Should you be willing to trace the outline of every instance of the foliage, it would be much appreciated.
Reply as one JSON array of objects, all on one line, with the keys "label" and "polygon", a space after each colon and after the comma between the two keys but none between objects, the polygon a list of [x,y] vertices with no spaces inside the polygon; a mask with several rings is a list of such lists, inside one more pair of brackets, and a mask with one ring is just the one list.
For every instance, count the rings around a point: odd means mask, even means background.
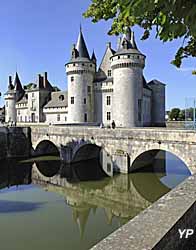
[{"label": "foliage", "polygon": [[169,119],[172,120],[178,120],[178,119],[180,113],[180,109],[178,108],[173,108],[169,113]]},{"label": "foliage", "polygon": [[183,42],[176,53],[175,58],[172,62],[175,66],[180,67],[183,59],[191,56],[196,57],[196,27],[195,23],[196,17],[196,0],[147,0],[149,1],[141,0],[92,0],[92,2],[88,9],[84,14],[85,17],[91,17],[93,22],[97,22],[101,20],[105,20],[114,19],[109,33],[109,35],[122,33],[126,26],[130,26],[139,25],[144,31],[142,38],[143,40],[149,38],[152,28],[155,27],[156,31],[156,36],[163,42],[171,41],[178,38],[183,38]]}]

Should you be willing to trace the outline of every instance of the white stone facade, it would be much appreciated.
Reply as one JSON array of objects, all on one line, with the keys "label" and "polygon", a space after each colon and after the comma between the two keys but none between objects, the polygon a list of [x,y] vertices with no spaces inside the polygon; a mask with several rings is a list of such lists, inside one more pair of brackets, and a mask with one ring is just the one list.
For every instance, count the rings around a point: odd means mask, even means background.
[{"label": "white stone facade", "polygon": [[139,51],[136,44],[133,32],[127,29],[124,36],[119,41],[117,51],[113,50],[110,43],[107,44],[106,50],[98,70],[97,69],[97,61],[94,52],[90,58],[81,29],[80,31],[77,44],[73,45],[71,57],[70,61],[66,64],[66,70],[68,87],[68,91],[55,91],[47,78],[47,72],[43,76],[39,74],[35,84],[29,84],[24,90],[17,74],[13,85],[10,77],[8,91],[5,95],[5,116],[6,122],[44,122],[48,124],[82,124],[89,123],[102,124],[107,127],[114,121],[117,127],[128,127],[161,126],[165,126],[165,84],[155,80],[147,83],[143,75],[143,70],[146,56]]}]

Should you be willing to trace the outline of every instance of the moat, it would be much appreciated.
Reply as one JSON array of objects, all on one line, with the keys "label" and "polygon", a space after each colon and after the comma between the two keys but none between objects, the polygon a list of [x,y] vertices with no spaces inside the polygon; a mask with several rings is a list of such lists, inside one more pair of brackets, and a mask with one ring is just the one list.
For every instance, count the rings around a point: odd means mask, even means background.
[{"label": "moat", "polygon": [[[89,249],[111,233],[134,217],[189,176],[190,172],[184,164],[172,155],[168,153],[161,153],[161,150],[156,156],[153,164],[140,168],[135,168],[136,170],[128,175],[116,174],[112,177],[108,177],[96,159],[74,164],[68,167],[59,161],[58,157],[50,156],[24,160],[11,160],[1,161],[0,166],[0,218],[2,229],[0,240],[4,250],[51,250],[55,249],[62,250],[66,249],[75,250]],[[134,164],[140,165],[140,162]]]}]

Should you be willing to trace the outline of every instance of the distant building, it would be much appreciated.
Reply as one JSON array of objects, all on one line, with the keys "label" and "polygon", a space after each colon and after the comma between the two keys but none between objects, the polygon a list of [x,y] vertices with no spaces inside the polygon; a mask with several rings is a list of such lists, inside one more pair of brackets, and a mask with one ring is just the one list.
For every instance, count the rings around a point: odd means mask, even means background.
[{"label": "distant building", "polygon": [[146,56],[141,53],[137,47],[133,32],[127,28],[123,37],[119,39],[116,52],[111,46],[111,42],[107,44],[106,50],[100,65],[97,71],[97,61],[94,51],[90,57],[81,29],[76,46],[75,43],[72,48],[70,61],[65,65],[68,85],[68,91],[57,91],[56,93],[47,78],[47,72],[42,75],[38,75],[37,83],[28,84],[26,89],[23,88],[17,73],[13,84],[10,76],[9,79],[8,91],[5,95],[5,100],[6,122],[12,121],[23,122],[45,122],[48,124],[65,124],[102,123],[106,126],[111,124],[113,119],[117,127],[158,126],[165,126],[165,85],[157,80],[153,80],[147,83],[143,74],[143,70],[145,66],[145,60]]}]

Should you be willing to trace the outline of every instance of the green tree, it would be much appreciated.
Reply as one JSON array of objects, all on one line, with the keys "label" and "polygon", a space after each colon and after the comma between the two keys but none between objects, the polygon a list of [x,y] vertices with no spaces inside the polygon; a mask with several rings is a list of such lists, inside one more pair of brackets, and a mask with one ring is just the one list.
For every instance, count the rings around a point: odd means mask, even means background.
[{"label": "green tree", "polygon": [[178,120],[180,112],[180,109],[178,108],[174,108],[170,111],[169,115],[169,119],[172,120]]},{"label": "green tree", "polygon": [[179,120],[184,121],[185,119],[185,110],[180,110],[178,117]]},{"label": "green tree", "polygon": [[[91,17],[93,22],[97,22],[101,20],[105,20],[114,19],[109,33],[109,35],[122,33],[125,27],[138,25],[145,30],[141,39],[146,39],[149,37],[153,27],[155,27],[156,33],[156,38],[158,38],[164,42],[171,41],[178,38],[182,38],[182,43],[176,53],[175,58],[172,62],[175,66],[180,67],[183,59],[189,57],[189,56],[196,57],[196,26],[195,22],[196,18],[196,0],[122,0],[92,0],[92,3],[84,14],[85,17]],[[193,73],[196,74],[195,70]]]}]

